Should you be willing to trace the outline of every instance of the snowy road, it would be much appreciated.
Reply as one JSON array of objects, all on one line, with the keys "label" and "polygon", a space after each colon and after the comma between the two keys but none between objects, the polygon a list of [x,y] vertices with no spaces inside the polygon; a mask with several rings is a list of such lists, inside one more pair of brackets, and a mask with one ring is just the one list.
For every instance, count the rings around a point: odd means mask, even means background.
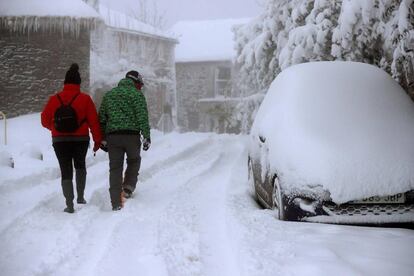
[{"label": "snowy road", "polygon": [[[414,245],[414,231],[403,229],[374,228],[287,222],[276,221],[272,211],[260,209],[248,194],[246,163],[245,138],[240,136],[189,133],[163,135],[156,132],[151,150],[144,153],[140,180],[134,198],[126,200],[124,209],[118,212],[111,212],[108,189],[108,164],[106,154],[101,151],[96,157],[88,156],[88,180],[86,194],[88,205],[77,205],[74,215],[63,213],[64,204],[56,162],[47,141],[39,148],[45,155],[45,161],[36,160],[20,152],[16,158],[16,169],[0,167],[0,275],[213,275],[412,275],[414,264],[412,260],[412,249]],[[10,152],[19,152],[11,146]]]}]

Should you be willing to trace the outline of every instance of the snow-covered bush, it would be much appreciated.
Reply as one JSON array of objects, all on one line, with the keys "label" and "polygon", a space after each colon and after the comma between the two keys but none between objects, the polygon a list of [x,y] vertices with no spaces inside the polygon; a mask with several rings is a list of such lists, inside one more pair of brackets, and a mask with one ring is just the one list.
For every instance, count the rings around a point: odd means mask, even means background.
[{"label": "snow-covered bush", "polygon": [[357,61],[377,65],[393,76],[414,99],[414,0],[295,0],[291,1],[267,0],[264,12],[255,20],[245,25],[235,29],[237,57],[237,61],[240,67],[241,80],[252,90],[256,91],[267,89],[278,73],[291,65],[311,61],[342,60]]},{"label": "snow-covered bush", "polygon": [[[255,118],[256,114],[263,99],[265,95],[264,93],[258,93],[241,99],[239,103],[236,106],[233,112],[233,116],[231,117],[231,121],[236,122],[239,128],[239,131],[244,134],[249,133],[250,128]],[[236,123],[233,123],[234,126]]]}]

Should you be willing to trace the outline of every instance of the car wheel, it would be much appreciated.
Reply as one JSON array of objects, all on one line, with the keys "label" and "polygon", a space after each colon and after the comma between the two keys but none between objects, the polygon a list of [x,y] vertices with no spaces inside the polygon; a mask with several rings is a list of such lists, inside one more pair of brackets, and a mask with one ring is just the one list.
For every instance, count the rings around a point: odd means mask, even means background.
[{"label": "car wheel", "polygon": [[249,191],[251,195],[252,195],[255,200],[257,200],[257,194],[255,186],[255,182],[253,168],[252,160],[249,157],[248,162],[248,177]]},{"label": "car wheel", "polygon": [[277,175],[274,175],[273,179],[272,196],[273,210],[274,208],[278,215],[278,218],[281,220],[285,219],[284,218],[284,207],[283,203],[282,196],[279,179]]}]

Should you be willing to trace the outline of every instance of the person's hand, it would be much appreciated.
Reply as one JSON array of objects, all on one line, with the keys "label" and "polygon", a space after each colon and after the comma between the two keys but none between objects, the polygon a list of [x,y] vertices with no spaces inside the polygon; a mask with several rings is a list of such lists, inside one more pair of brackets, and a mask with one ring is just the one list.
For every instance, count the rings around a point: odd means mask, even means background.
[{"label": "person's hand", "polygon": [[100,147],[100,143],[95,142],[94,144],[93,151],[96,152],[98,151]]},{"label": "person's hand", "polygon": [[143,150],[146,151],[148,150],[151,144],[151,139],[149,138],[144,138],[143,143]]},{"label": "person's hand", "polygon": [[107,141],[103,140],[100,145],[100,149],[101,149],[106,152],[108,152]]}]

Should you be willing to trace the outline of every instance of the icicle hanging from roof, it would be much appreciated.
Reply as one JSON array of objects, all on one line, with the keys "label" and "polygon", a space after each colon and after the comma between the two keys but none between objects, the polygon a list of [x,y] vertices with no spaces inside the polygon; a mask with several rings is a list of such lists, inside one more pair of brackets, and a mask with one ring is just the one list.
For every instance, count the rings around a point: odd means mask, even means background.
[{"label": "icicle hanging from roof", "polygon": [[27,16],[7,16],[5,17],[0,17],[0,27],[9,30],[10,32],[19,33],[44,32],[50,31],[51,32],[61,32],[62,36],[65,34],[69,34],[78,37],[82,29],[87,30],[95,29],[101,21],[97,18],[85,18],[63,17],[49,17]]}]

